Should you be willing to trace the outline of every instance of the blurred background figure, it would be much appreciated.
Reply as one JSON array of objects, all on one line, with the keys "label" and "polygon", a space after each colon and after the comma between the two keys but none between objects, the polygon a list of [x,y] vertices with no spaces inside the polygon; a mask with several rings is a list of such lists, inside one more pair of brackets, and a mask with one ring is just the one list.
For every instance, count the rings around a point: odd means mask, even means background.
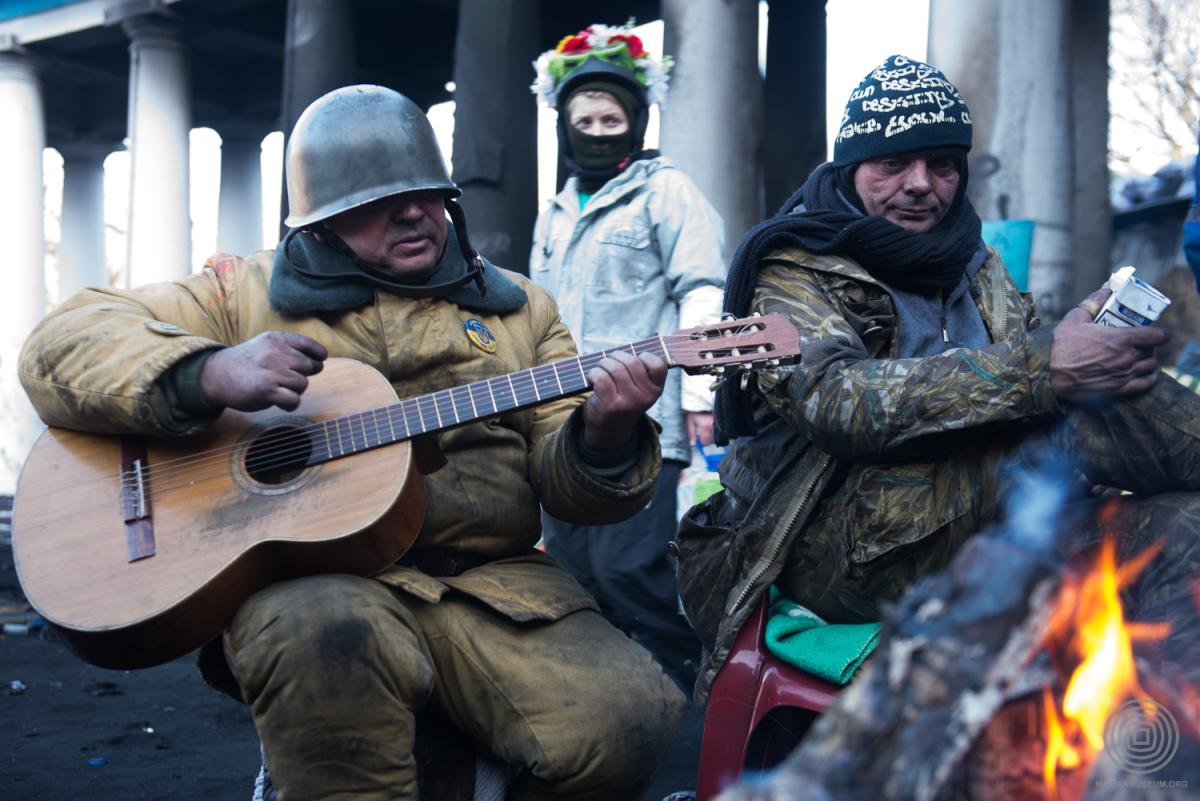
[{"label": "blurred background figure", "polygon": [[[557,109],[560,154],[572,175],[536,219],[529,275],[556,297],[563,319],[585,354],[718,319],[725,271],[720,218],[689,178],[656,150],[642,148],[650,106],[664,101],[671,60],[652,57],[631,28],[594,24],[562,41],[537,59],[534,91],[539,100]],[[656,496],[643,511],[623,523],[606,526],[569,525],[546,515],[545,540],[547,550],[595,595],[606,617],[653,653],[682,688],[691,691],[700,646],[678,605],[673,565],[666,550],[676,525],[676,488],[681,470],[689,463],[691,442],[712,443],[712,401],[707,378],[674,374],[651,414],[660,423],[664,466]]]},{"label": "blurred background figure", "polygon": [[[529,276],[555,296],[563,319],[583,353],[591,353],[718,319],[725,273],[721,219],[690,178],[656,150],[643,148],[650,108],[665,101],[671,58],[654,58],[631,27],[594,24],[566,37],[538,58],[533,89],[539,100],[556,109],[559,156],[571,173],[562,189],[541,211],[535,223]],[[700,657],[700,644],[678,602],[674,564],[666,549],[676,530],[678,479],[691,458],[692,443],[712,443],[712,401],[708,378],[671,372],[663,395],[649,413],[660,424],[663,466],[654,498],[640,513],[622,522],[605,526],[570,524],[544,514],[545,548],[595,596],[605,617],[650,652],[682,689],[690,694]],[[700,723],[698,716],[688,716],[676,748],[678,784],[671,789],[692,785],[698,758]],[[621,475],[627,465],[614,461],[613,476]]]},{"label": "blurred background figure", "polygon": [[1192,180],[1193,186],[1193,202],[1184,224],[1183,245],[1186,260],[1200,288],[1200,145],[1198,151],[1193,170]]}]

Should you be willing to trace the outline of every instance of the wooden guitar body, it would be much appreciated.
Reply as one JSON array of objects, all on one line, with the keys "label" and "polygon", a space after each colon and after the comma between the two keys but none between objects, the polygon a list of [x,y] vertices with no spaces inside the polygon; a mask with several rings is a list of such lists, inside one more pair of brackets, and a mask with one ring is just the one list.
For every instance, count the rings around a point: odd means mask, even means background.
[{"label": "wooden guitar body", "polygon": [[39,438],[23,469],[14,504],[14,557],[20,581],[30,603],[87,662],[113,669],[145,668],[180,656],[219,634],[250,595],[275,581],[317,573],[374,574],[401,557],[417,536],[423,513],[423,483],[412,463],[409,443],[402,441],[322,463],[273,471],[248,469],[247,457],[266,436],[301,441],[300,427],[397,402],[390,383],[374,369],[353,361],[333,358],[311,382],[299,408],[290,414],[275,407],[255,414],[227,410],[205,434],[184,438],[143,438],[150,491],[149,528],[153,554],[132,560],[121,492],[122,443],[118,437],[50,428]]},{"label": "wooden guitar body", "polygon": [[18,577],[31,604],[85,660],[103,667],[122,669],[152,666],[184,654],[219,634],[249,596],[273,582],[316,573],[376,574],[401,557],[417,537],[424,512],[423,486],[409,440],[592,389],[587,373],[612,352],[652,353],[690,372],[741,371],[799,355],[799,333],[782,315],[766,316],[724,320],[642,340],[622,347],[535,366],[398,401],[388,380],[366,364],[331,358],[309,384],[296,411],[226,412],[202,435],[176,439],[92,434],[51,428],[38,440],[25,463],[13,505],[13,547]]}]

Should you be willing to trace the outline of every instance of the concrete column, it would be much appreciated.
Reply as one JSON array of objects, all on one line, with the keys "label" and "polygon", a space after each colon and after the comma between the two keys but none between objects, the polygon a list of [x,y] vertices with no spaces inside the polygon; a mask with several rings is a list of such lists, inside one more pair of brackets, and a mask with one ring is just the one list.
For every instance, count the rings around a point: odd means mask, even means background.
[{"label": "concrete column", "polygon": [[[354,35],[353,4],[342,0],[288,0],[285,27],[284,77],[281,108],[281,125],[286,141],[297,118],[312,101],[335,88],[356,83],[356,65]],[[287,232],[282,223],[288,213],[287,191],[285,175],[280,210],[280,236]]]},{"label": "concrete column", "polygon": [[1004,208],[1010,218],[1034,219],[1036,225],[1030,267],[1030,289],[1044,318],[1057,319],[1074,303],[1074,282],[1072,271],[1075,178],[1071,70],[1072,51],[1068,25],[1069,0],[1047,0],[1037,3],[1004,3],[997,7],[1000,46],[998,63],[1003,66],[997,90],[995,121],[989,148],[1000,164],[987,189],[996,208]]},{"label": "concrete column", "polygon": [[41,426],[17,380],[18,353],[27,335],[46,310],[44,271],[43,184],[42,156],[45,145],[45,121],[41,86],[32,68],[22,55],[0,53],[0,177],[0,242],[4,242],[4,288],[0,295],[0,495],[13,493],[21,465]]},{"label": "concrete column", "polygon": [[766,213],[774,213],[804,181],[814,168],[826,160],[827,147],[825,119],[826,89],[826,23],[825,0],[776,0],[769,5],[766,78],[764,84],[764,180]]},{"label": "concrete column", "polygon": [[128,240],[128,285],[133,286],[183,277],[192,273],[190,240],[189,185],[190,76],[187,53],[179,29],[168,21],[150,17],[134,17],[121,24],[131,41],[128,137],[131,156]]},{"label": "concrete column", "polygon": [[763,217],[763,200],[761,154],[763,88],[757,65],[757,36],[758,8],[756,0],[661,0],[665,28],[665,50],[677,60],[662,118],[661,146],[664,153],[689,174],[723,218],[725,226],[725,255],[727,260],[746,231]]},{"label": "concrete column", "polygon": [[503,266],[526,274],[537,207],[536,104],[528,89],[533,75],[529,64],[539,49],[540,18],[538,4],[519,0],[460,0],[454,64],[455,96],[455,118],[453,152],[453,178],[462,188],[472,244],[483,255]]},{"label": "concrete column", "polygon": [[1105,281],[1113,266],[1110,255],[1112,216],[1109,194],[1109,173],[1107,164],[1109,103],[1108,98],[1108,74],[1109,4],[1107,0],[1073,0],[1070,7],[1074,139],[1073,143],[1075,186],[1073,261],[1074,292],[1069,302],[1077,302]]},{"label": "concrete column", "polygon": [[64,162],[63,197],[60,245],[58,259],[58,302],[64,300],[82,288],[90,286],[106,287],[110,284],[106,269],[103,161],[114,148],[104,142],[76,141],[57,145]]},{"label": "concrete column", "polygon": [[942,70],[959,89],[970,109],[973,127],[973,146],[969,158],[970,175],[968,193],[980,216],[986,219],[998,219],[1001,215],[988,188],[990,178],[1001,166],[990,148],[996,121],[996,103],[1001,77],[998,66],[1000,39],[997,29],[1000,0],[973,0],[965,3],[960,0],[930,0],[927,62]]},{"label": "concrete column", "polygon": [[262,248],[262,213],[261,134],[222,131],[220,191],[218,216],[217,247],[219,251],[245,256]]}]

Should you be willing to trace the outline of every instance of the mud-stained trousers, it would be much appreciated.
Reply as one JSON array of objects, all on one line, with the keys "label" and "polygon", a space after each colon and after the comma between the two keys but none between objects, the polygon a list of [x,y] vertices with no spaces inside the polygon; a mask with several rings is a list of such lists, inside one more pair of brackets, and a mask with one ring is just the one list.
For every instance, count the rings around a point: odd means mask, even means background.
[{"label": "mud-stained trousers", "polygon": [[452,592],[432,604],[372,579],[330,574],[278,583],[256,594],[242,607],[226,634],[225,652],[252,712],[281,801],[417,799],[417,778],[413,752],[416,713],[433,703],[465,734],[509,764],[523,768],[508,797],[536,801],[553,799],[640,800],[670,744],[685,699],[648,654],[587,608],[556,620],[516,623],[468,596]]},{"label": "mud-stained trousers", "polygon": [[[1132,399],[1103,405],[1074,407],[1052,424],[976,432],[956,446],[941,462],[857,473],[862,479],[844,483],[827,496],[797,542],[778,584],[784,592],[834,622],[879,620],[879,602],[896,598],[921,576],[944,568],[969,537],[1003,516],[1003,503],[1021,477],[1037,474],[1049,459],[1069,462],[1085,475],[1088,483],[1121,488],[1134,493],[1106,501],[1082,498],[1068,504],[1058,542],[1064,559],[1088,556],[1106,533],[1116,537],[1119,558],[1127,559],[1157,541],[1163,549],[1125,594],[1128,617],[1141,620],[1170,620],[1175,628],[1165,650],[1191,649],[1200,665],[1200,621],[1190,600],[1192,583],[1200,577],[1200,397],[1163,375],[1152,389]],[[913,522],[912,541],[879,544],[871,527],[892,524],[896,515]],[[891,504],[883,477],[893,475],[895,492],[911,499],[914,489],[901,484],[907,479],[929,481],[926,503]],[[864,539],[874,547],[863,549]]]},{"label": "mud-stained trousers", "polygon": [[543,519],[546,550],[595,598],[605,618],[634,640],[648,649],[682,689],[690,690],[695,681],[701,646],[680,608],[673,560],[668,556],[667,545],[676,532],[676,495],[683,464],[665,459],[653,499],[645,508],[626,520],[615,524],[594,526],[565,523],[546,514]]}]

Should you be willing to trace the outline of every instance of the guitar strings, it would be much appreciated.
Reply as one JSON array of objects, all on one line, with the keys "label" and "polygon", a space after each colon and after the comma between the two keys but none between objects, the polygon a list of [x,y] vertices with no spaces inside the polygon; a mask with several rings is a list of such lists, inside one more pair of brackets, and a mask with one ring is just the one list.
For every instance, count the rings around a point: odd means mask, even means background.
[{"label": "guitar strings", "polygon": [[[158,463],[158,470],[151,468],[142,472],[150,488],[152,496],[214,477],[229,475],[228,462],[231,452],[246,444],[238,444],[212,449],[193,455]],[[314,441],[317,437],[326,436],[326,432],[314,433],[324,428],[324,421],[302,426],[273,437],[264,456],[255,460],[254,471],[259,473],[290,466],[302,469],[312,466],[301,462],[321,446]],[[391,431],[385,420],[381,420],[378,415],[368,414],[366,420],[358,429],[354,438],[366,442],[370,437],[380,444],[333,456],[320,462],[339,460],[342,455],[348,456],[399,442],[410,442],[414,437],[399,437],[393,440],[389,435]],[[334,382],[325,382],[323,386],[327,391],[336,384],[349,386],[358,384],[351,379]],[[128,487],[136,485],[137,478],[125,474],[122,478]],[[513,409],[496,413],[511,413]]]},{"label": "guitar strings", "polygon": [[[217,476],[227,475],[227,458],[236,448],[245,447],[245,442],[229,445],[198,452],[148,465],[141,473],[142,480],[150,483],[151,496]],[[270,444],[270,456],[257,461],[255,470],[265,470],[295,464],[299,456],[311,453],[317,431],[336,419],[342,419],[348,415],[295,428],[289,433],[275,435]],[[530,374],[535,395],[538,378],[544,379],[552,373],[558,382],[557,367],[575,361],[583,374],[613,351],[627,349],[619,348],[532,367],[518,372]],[[628,346],[635,355],[639,346],[653,347],[661,344],[700,343],[717,343],[730,348],[739,346],[723,342],[727,337],[696,338],[692,335],[673,334],[645,340]],[[382,440],[383,427],[377,415],[396,406],[415,403],[420,399],[430,398],[436,407],[435,395],[461,388],[457,386],[397,401],[377,409],[363,410],[354,414],[369,416],[374,426],[373,434]],[[118,481],[133,487],[138,479],[130,470],[121,473],[100,478],[93,481]],[[359,383],[351,378],[325,380],[323,388],[327,390]],[[471,384],[488,382],[507,377],[501,374]],[[590,382],[576,392],[586,392],[591,387]],[[495,412],[502,415],[514,410],[509,409]],[[421,406],[416,405],[419,420]],[[741,329],[756,327],[752,323]],[[402,441],[409,438],[398,438],[392,441]],[[450,397],[452,405],[455,399],[452,393]],[[743,346],[746,351],[755,348]],[[555,398],[567,395],[557,393]]]},{"label": "guitar strings", "polygon": [[[314,445],[313,435],[317,427],[323,428],[326,444],[330,443],[326,423],[331,421],[325,421],[313,425],[298,427],[289,434],[276,434],[270,445],[270,453],[274,458],[263,458],[256,461],[255,469],[261,471],[283,466],[307,467],[299,458],[310,456]],[[380,411],[388,415],[388,409],[404,403],[414,403],[419,422],[424,425],[419,399],[428,398],[438,413],[435,395],[446,392],[453,408],[455,403],[452,389],[465,389],[469,395],[470,390],[464,385],[436,391],[389,406],[360,412],[360,426],[365,448],[353,450],[355,452],[370,449],[367,440],[368,433],[374,434],[380,445],[412,438],[410,437],[396,437],[390,417],[385,417],[391,436],[388,442],[383,442],[383,428],[379,416]],[[172,485],[164,483],[163,479],[167,477],[188,483],[195,480],[195,476],[186,476],[184,471],[190,470],[195,474],[194,468],[215,457],[221,458],[238,445],[233,445],[191,455],[159,464],[156,472],[152,467],[143,472],[143,479],[149,473],[158,476],[158,488],[169,489]],[[534,392],[534,400],[540,400],[536,388],[538,380],[552,374],[562,390],[557,367],[574,360],[583,374],[585,365],[589,368],[607,355],[607,351],[584,356],[536,366],[520,372],[528,373],[532,380],[530,387]],[[656,353],[668,339],[675,344],[686,341],[715,342],[717,338],[698,339],[690,335],[670,335],[666,337],[649,339],[630,345],[631,352],[637,354],[637,346],[646,346],[642,350],[653,349]],[[591,386],[586,384],[568,393],[560,391],[555,397],[563,397],[585,391]],[[363,422],[366,414],[370,415],[372,429],[369,433]],[[508,376],[496,376],[482,381],[491,381]],[[225,469],[215,471],[214,475],[224,475]],[[437,430],[452,427],[439,424]],[[137,481],[133,476],[127,480]],[[479,419],[478,414],[472,419]],[[179,463],[173,467],[172,462]],[[402,407],[400,413],[405,414]],[[330,461],[339,457],[323,461]]]},{"label": "guitar strings", "polygon": [[[235,443],[197,452],[147,465],[141,472],[140,480],[149,484],[151,496],[211,478],[228,474],[228,457],[239,447],[246,447],[244,442]],[[277,435],[271,443],[271,458],[263,458],[256,463],[256,470],[267,470],[291,463],[302,453],[311,451],[315,432],[331,420],[294,428],[290,434]],[[131,470],[93,479],[92,482],[120,482],[119,486],[134,487],[140,479]],[[359,384],[352,377],[323,381],[323,389],[328,391]],[[538,365],[531,369],[533,380],[548,375],[546,368],[553,369],[552,365]],[[372,416],[375,429],[372,433],[378,437],[381,432],[377,416]],[[578,357],[581,367],[587,363],[588,357]],[[426,395],[405,399],[411,403]],[[392,403],[382,408],[398,405],[394,398]]]},{"label": "guitar strings", "polygon": [[[143,477],[157,478],[157,483],[150,485],[156,490],[168,490],[180,484],[190,484],[196,480],[226,474],[225,457],[239,445],[235,444],[159,463],[156,471],[152,465],[142,472]],[[317,428],[324,429],[325,442],[329,443],[327,424],[330,420],[292,429],[291,433],[275,435],[270,445],[270,453],[273,458],[263,458],[256,461],[255,470],[263,471],[282,466],[308,467],[298,459],[311,455],[315,443],[313,436]],[[406,403],[415,405],[418,418],[424,426],[419,400],[427,398],[436,407],[436,400],[432,396],[442,393],[449,393],[449,399],[453,407],[454,402],[453,389],[466,389],[468,385],[461,385],[410,398],[391,405],[357,413],[365,420],[365,415],[369,415],[372,428],[370,432],[363,425],[360,432],[366,445],[368,433],[373,434],[379,444],[354,450],[355,453],[395,442],[407,440],[412,437],[396,437],[391,420],[386,417],[381,423],[379,413],[389,414],[387,410]],[[519,372],[528,373],[532,379],[530,386],[534,392],[534,403],[540,400],[536,388],[538,379],[543,379],[552,374],[561,388],[557,367],[575,360],[581,373],[595,365],[611,351],[602,352],[540,365]],[[652,349],[658,353],[661,349],[661,345],[668,341],[676,345],[682,342],[716,342],[718,338],[697,339],[690,335],[674,335],[649,339],[626,346],[636,355],[638,346],[644,346],[642,352]],[[197,475],[197,468],[210,465],[215,460],[219,460],[222,468],[201,477]],[[557,392],[554,399],[590,390],[590,382],[569,392]],[[391,438],[383,442],[383,422],[387,422]],[[508,377],[501,374],[472,384]],[[440,424],[433,430],[440,430],[454,426]],[[125,480],[136,482],[136,478],[126,474]],[[513,409],[497,410],[497,414],[507,413]],[[469,422],[480,419],[481,415],[475,415]],[[324,461],[333,461],[346,453]],[[174,484],[168,483],[163,479],[174,480]],[[326,381],[326,388],[332,385]],[[756,348],[746,347],[748,351]]]},{"label": "guitar strings", "polygon": [[[196,469],[211,465],[216,460],[222,468],[203,477],[222,475],[226,472],[224,468],[228,454],[243,444],[236,443],[230,446],[225,446],[158,463],[157,470],[150,466],[142,472],[143,480],[152,482],[158,476],[157,484],[151,483],[155,490],[160,486],[168,489],[173,485],[163,482],[164,478],[173,479],[176,486],[180,482],[189,483],[197,479],[195,475]],[[326,421],[297,427],[289,434],[280,434],[272,440],[270,453],[273,458],[265,458],[256,462],[256,470],[266,470],[295,463],[296,458],[311,452],[318,429],[324,429]],[[552,363],[536,366],[528,370],[534,382],[553,373],[558,378]],[[582,373],[605,357],[599,353],[577,358]],[[383,432],[377,414],[372,414],[373,432],[377,437]],[[411,403],[447,390],[437,391],[406,399],[402,403]],[[136,482],[137,477],[124,474],[122,480]],[[577,390],[582,393],[589,388],[590,384]],[[493,380],[506,377],[502,375],[483,380]],[[502,414],[513,410],[507,409],[496,413]],[[378,409],[371,409],[364,412],[378,412]],[[398,404],[394,403],[382,408],[389,408]],[[438,425],[437,430],[448,427]],[[534,398],[536,402],[536,389],[534,389]],[[519,400],[514,393],[513,400]],[[637,346],[646,343],[633,343]],[[418,418],[421,411],[418,405]],[[562,397],[557,392],[555,397]],[[361,432],[367,433],[364,427]],[[561,360],[568,362],[577,360]]]}]

